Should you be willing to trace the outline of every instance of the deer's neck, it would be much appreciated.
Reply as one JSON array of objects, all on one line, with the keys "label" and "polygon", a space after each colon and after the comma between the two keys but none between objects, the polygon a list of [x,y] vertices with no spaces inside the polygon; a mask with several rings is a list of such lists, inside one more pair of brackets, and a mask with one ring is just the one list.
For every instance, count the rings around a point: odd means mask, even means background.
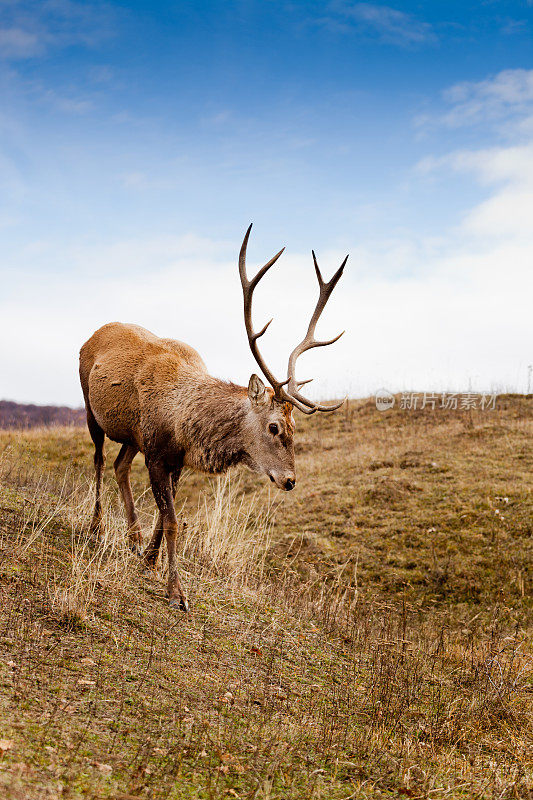
[{"label": "deer's neck", "polygon": [[187,418],[184,422],[184,431],[187,443],[186,464],[196,469],[211,473],[223,472],[230,467],[247,460],[244,431],[247,412],[247,392],[245,388],[209,377],[204,384],[198,386],[193,398],[187,403],[188,411]]}]

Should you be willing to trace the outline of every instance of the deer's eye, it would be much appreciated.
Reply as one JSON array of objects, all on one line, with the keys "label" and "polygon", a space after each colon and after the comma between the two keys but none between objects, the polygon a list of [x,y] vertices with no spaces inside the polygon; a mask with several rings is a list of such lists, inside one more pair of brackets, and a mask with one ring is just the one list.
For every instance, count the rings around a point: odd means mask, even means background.
[{"label": "deer's eye", "polygon": [[277,424],[273,423],[272,422],[269,426],[269,432],[270,430],[271,434],[276,435],[279,433],[279,429]]}]

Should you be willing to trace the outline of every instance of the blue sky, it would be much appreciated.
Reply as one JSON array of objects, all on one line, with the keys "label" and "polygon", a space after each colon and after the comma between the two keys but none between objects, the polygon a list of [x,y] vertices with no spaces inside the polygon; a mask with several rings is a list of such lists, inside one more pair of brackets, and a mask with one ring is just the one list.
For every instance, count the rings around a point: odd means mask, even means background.
[{"label": "blue sky", "polygon": [[253,366],[243,334],[235,260],[245,227],[254,220],[250,261],[264,262],[284,244],[288,250],[258,299],[257,314],[277,315],[266,348],[279,372],[311,309],[315,290],[309,250],[316,248],[327,274],[350,251],[349,269],[324,320],[324,329],[347,328],[334,354],[308,355],[318,394],[366,393],[378,388],[525,388],[526,365],[531,362],[531,287],[533,188],[533,6],[527,2],[398,2],[387,4],[343,2],[75,2],[71,0],[0,0],[0,256],[3,290],[0,300],[0,396],[29,401],[80,403],[75,364],[79,347],[98,325],[115,318],[147,325],[162,335],[184,339],[197,348],[215,374],[245,382]]}]

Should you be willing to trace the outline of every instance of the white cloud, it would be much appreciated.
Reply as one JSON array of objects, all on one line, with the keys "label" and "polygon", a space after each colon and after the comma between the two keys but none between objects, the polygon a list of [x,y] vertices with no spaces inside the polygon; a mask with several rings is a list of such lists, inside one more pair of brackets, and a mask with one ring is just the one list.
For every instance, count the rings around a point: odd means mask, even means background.
[{"label": "white cloud", "polygon": [[15,27],[10,28],[0,28],[0,56],[4,58],[24,58],[35,55],[40,52],[42,48],[42,44],[39,37],[35,31],[30,31]]},{"label": "white cloud", "polygon": [[497,237],[512,237],[515,242],[526,241],[533,247],[533,227],[531,223],[533,216],[533,144],[523,146],[492,148],[470,153],[466,152],[459,153],[449,158],[455,169],[474,172],[482,183],[490,185],[497,184],[500,188],[466,215],[463,225],[466,230],[489,241]]},{"label": "white cloud", "polygon": [[63,47],[75,44],[94,45],[110,33],[111,21],[116,13],[109,4],[102,2],[88,4],[71,0],[3,0],[0,6],[0,58],[8,60],[30,58],[40,55],[54,47]]},{"label": "white cloud", "polygon": [[515,69],[502,71],[495,76],[479,82],[462,82],[454,85],[444,92],[444,99],[450,103],[457,105],[462,103],[479,102],[483,107],[485,111],[496,113],[505,112],[508,108],[521,107],[525,104],[530,105],[533,100],[533,70]]},{"label": "white cloud", "polygon": [[444,91],[442,97],[448,110],[434,115],[423,115],[417,120],[420,125],[444,125],[451,128],[460,128],[479,125],[495,124],[508,126],[508,132],[515,135],[519,132],[518,124],[528,127],[533,116],[533,70],[519,69],[502,70],[501,72],[484,80],[476,82],[470,81],[457,83]]},{"label": "white cloud", "polygon": [[479,183],[491,189],[492,193],[484,200],[466,213],[460,229],[463,234],[471,235],[485,242],[485,246],[492,246],[494,240],[503,237],[511,237],[513,242],[528,242],[533,248],[533,227],[531,223],[533,216],[533,144],[487,148],[476,151],[459,151],[440,158],[425,158],[417,167],[423,173],[453,170],[459,173],[472,173]]},{"label": "white cloud", "polygon": [[331,4],[329,8],[330,15],[321,19],[322,23],[340,30],[350,31],[355,28],[360,32],[375,36],[383,42],[401,46],[412,46],[435,42],[437,38],[431,25],[418,19],[412,15],[388,6],[371,3],[355,3],[339,1]]}]

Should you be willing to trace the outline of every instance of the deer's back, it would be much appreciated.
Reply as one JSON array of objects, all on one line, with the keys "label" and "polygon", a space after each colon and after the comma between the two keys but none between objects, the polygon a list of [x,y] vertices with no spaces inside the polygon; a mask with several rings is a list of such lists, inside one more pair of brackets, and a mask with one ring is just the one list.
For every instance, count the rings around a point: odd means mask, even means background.
[{"label": "deer's back", "polygon": [[140,326],[113,322],[99,328],[82,347],[80,353],[80,377],[86,404],[105,433],[114,441],[135,443],[144,453],[146,438],[156,434],[151,429],[157,420],[168,419],[168,425],[172,426],[171,411],[177,385],[183,391],[189,381],[206,373],[206,368],[199,354],[187,344],[175,340],[160,338]]}]

